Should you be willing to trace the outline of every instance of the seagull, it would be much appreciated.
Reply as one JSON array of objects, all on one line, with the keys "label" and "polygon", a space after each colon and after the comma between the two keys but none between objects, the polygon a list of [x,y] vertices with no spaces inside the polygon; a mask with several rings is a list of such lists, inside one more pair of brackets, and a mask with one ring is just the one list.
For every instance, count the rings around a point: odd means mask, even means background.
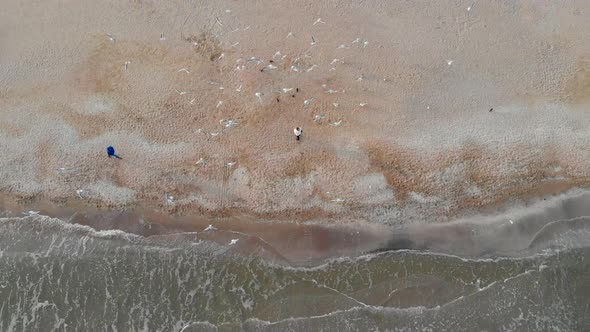
[{"label": "seagull", "polygon": [[239,45],[239,42],[237,42],[231,45],[232,48],[235,47]]},{"label": "seagull", "polygon": [[343,120],[339,120],[339,121],[331,123],[330,122],[330,126],[335,126],[333,127],[339,126],[342,121]]},{"label": "seagull", "polygon": [[316,43],[316,41],[314,37],[312,35],[311,39],[312,39],[311,45],[315,45]]},{"label": "seagull", "polygon": [[83,195],[85,191],[81,189],[77,189],[79,190],[76,190],[76,194],[82,199],[83,199],[82,193]]},{"label": "seagull", "polygon": [[330,94],[336,93],[339,91],[335,90],[329,89],[331,90],[328,90],[324,91]]},{"label": "seagull", "polygon": [[165,195],[166,201],[170,204],[174,204],[175,202],[174,197],[170,195],[166,194]]},{"label": "seagull", "polygon": [[274,54],[273,58],[277,58],[275,57],[280,56],[282,55],[280,51],[278,51]]},{"label": "seagull", "polygon": [[510,224],[514,224],[513,220],[509,220]]},{"label": "seagull", "polygon": [[359,105],[362,107],[364,107],[368,104],[366,103],[361,103]]},{"label": "seagull", "polygon": [[214,226],[210,224],[211,225],[209,225],[202,231],[213,231],[218,229],[214,227]]},{"label": "seagull", "polygon": [[324,20],[323,22],[321,18],[319,18],[312,24],[315,25],[320,23],[325,24]]},{"label": "seagull", "polygon": [[212,85],[219,85],[223,84],[221,82],[213,81],[211,81],[207,82]]},{"label": "seagull", "polygon": [[189,105],[194,105],[194,100],[195,102],[196,98],[193,98],[189,103],[191,104]]},{"label": "seagull", "polygon": [[160,41],[163,41],[167,39],[165,38],[163,33],[161,33],[160,37]]},{"label": "seagull", "polygon": [[294,89],[291,88],[282,88],[281,91],[283,93],[287,93],[292,90]]},{"label": "seagull", "polygon": [[319,67],[319,66],[315,64],[313,65],[309,68],[305,71],[308,72],[309,72],[313,70],[317,67]]},{"label": "seagull", "polygon": [[293,64],[290,68],[290,72],[295,71],[295,72],[299,72],[299,67],[294,65]]},{"label": "seagull", "polygon": [[332,199],[331,202],[339,203],[344,202],[344,200],[340,198],[335,198],[337,199]]},{"label": "seagull", "polygon": [[448,60],[447,63],[450,67],[454,61],[455,60]]},{"label": "seagull", "polygon": [[331,104],[335,107],[338,107],[340,105],[337,103],[333,103]]},{"label": "seagull", "polygon": [[334,58],[331,62],[330,65],[334,65],[333,64],[342,60],[343,60],[343,58],[339,59],[338,58]]},{"label": "seagull", "polygon": [[323,115],[314,115],[313,120],[316,122],[320,121],[322,119],[326,117]]},{"label": "seagull", "polygon": [[130,61],[125,61],[124,65],[124,69],[127,70],[128,69],[128,65],[132,62]]},{"label": "seagull", "polygon": [[55,170],[59,173],[63,173],[61,174],[66,173],[71,171],[74,169],[62,167]]},{"label": "seagull", "polygon": [[231,13],[231,10],[228,9],[224,11],[227,13]]},{"label": "seagull", "polygon": [[114,43],[116,42],[116,38],[112,35],[110,34],[105,35],[108,37],[110,41]]},{"label": "seagull", "polygon": [[364,41],[363,44],[363,48],[364,48],[370,43],[368,41]]},{"label": "seagull", "polygon": [[214,132],[208,134],[212,137],[215,137],[219,135],[219,133],[217,132],[212,133]]},{"label": "seagull", "polygon": [[236,90],[237,92],[241,92],[242,85],[240,85]]},{"label": "seagull", "polygon": [[39,211],[25,211],[27,212],[22,212],[23,215],[31,216],[33,215],[37,215],[41,212]]},{"label": "seagull", "polygon": [[237,122],[233,120],[229,119],[230,120],[219,120],[221,121],[219,122],[223,124],[225,128],[230,128],[238,124],[237,123]]},{"label": "seagull", "polygon": [[224,102],[220,100],[220,102],[219,100],[216,106],[216,108],[219,108],[223,103]]},{"label": "seagull", "polygon": [[236,166],[236,162],[229,162],[225,165],[229,168],[230,168],[234,166],[235,164]]},{"label": "seagull", "polygon": [[337,49],[347,49],[351,46],[349,46],[345,44],[342,44],[338,46]]},{"label": "seagull", "polygon": [[292,32],[289,32],[286,38],[294,38],[294,36]]},{"label": "seagull", "polygon": [[183,68],[181,69],[180,69],[176,72],[187,72],[185,73],[190,74],[190,70],[189,72],[188,68]]},{"label": "seagull", "polygon": [[258,92],[256,92],[255,95],[258,99],[261,104],[262,102],[262,101],[261,97],[262,93]]},{"label": "seagull", "polygon": [[351,44],[358,43],[360,40],[360,38],[357,38],[351,42]]},{"label": "seagull", "polygon": [[218,58],[217,60],[220,60],[224,58],[225,56],[224,52],[223,54],[222,52],[221,54]]},{"label": "seagull", "polygon": [[186,91],[181,91],[183,92],[176,90],[175,90],[179,95],[183,95],[187,93]]},{"label": "seagull", "polygon": [[258,58],[254,57],[251,57],[246,60],[249,62],[257,62],[257,64],[259,64],[263,61]]},{"label": "seagull", "polygon": [[239,239],[232,239],[229,244],[232,245],[236,244],[237,243]]},{"label": "seagull", "polygon": [[279,68],[271,64],[270,64],[266,67],[272,70],[272,69],[276,69]]},{"label": "seagull", "polygon": [[311,99],[304,100],[304,107],[308,107],[313,99],[314,98],[309,98]]},{"label": "seagull", "polygon": [[202,157],[194,164],[198,165],[202,164],[206,164],[208,162],[203,158]]}]

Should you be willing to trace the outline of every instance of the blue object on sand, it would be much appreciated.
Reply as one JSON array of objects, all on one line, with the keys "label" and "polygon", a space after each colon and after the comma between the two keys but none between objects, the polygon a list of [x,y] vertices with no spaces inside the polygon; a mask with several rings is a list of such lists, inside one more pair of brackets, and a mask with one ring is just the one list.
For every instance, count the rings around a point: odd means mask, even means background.
[{"label": "blue object on sand", "polygon": [[118,159],[122,159],[117,155],[116,156],[115,151],[114,147],[110,146],[109,146],[106,148],[108,156],[110,157],[114,157]]}]

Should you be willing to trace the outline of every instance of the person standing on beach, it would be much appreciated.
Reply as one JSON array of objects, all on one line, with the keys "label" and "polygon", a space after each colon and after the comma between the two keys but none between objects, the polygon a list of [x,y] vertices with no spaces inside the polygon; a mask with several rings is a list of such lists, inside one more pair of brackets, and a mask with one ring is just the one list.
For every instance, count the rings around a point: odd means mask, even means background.
[{"label": "person standing on beach", "polygon": [[303,129],[301,127],[298,127],[294,128],[294,133],[296,137],[296,140],[300,141],[300,136],[302,135]]}]

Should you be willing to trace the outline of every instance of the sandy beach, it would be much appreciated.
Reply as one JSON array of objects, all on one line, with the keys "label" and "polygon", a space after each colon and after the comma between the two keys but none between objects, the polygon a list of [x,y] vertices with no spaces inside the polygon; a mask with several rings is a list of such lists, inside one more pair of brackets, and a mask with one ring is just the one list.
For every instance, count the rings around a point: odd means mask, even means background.
[{"label": "sandy beach", "polygon": [[[293,2],[119,1],[107,4],[91,1],[66,2],[53,0],[40,3],[6,1],[0,14],[0,139],[0,191],[25,202],[43,198],[59,204],[79,200],[90,205],[120,209],[145,205],[167,213],[220,215],[247,214],[261,217],[304,220],[355,217],[383,223],[437,222],[590,185],[589,129],[590,119],[590,16],[586,1],[567,1],[558,3],[444,1],[433,4],[406,2]],[[104,148],[112,144],[123,160],[108,159]],[[295,141],[293,127],[304,127],[302,141]]]},{"label": "sandy beach", "polygon": [[[265,1],[45,0],[4,0],[0,18],[0,331],[475,331],[589,331],[590,210],[590,6],[588,0],[444,1]],[[294,138],[295,127],[303,127],[301,141]],[[107,157],[109,145],[121,159]]]}]

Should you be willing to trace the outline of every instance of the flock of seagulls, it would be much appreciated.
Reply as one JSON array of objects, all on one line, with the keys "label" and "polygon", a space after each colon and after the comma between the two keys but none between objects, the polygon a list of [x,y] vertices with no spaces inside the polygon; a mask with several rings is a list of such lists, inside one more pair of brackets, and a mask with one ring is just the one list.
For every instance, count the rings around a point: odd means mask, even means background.
[{"label": "flock of seagulls", "polygon": [[[294,74],[301,73],[310,73],[321,66],[318,64],[312,64],[307,68],[302,70],[300,61],[301,57],[308,58],[312,57],[306,52],[298,57],[291,58],[292,63],[289,68],[289,72]],[[252,63],[258,66],[265,62],[260,57],[250,56],[244,60],[241,58],[236,60],[237,65],[236,70],[241,71],[246,70],[246,63]],[[260,71],[269,70],[276,70],[280,68],[274,64],[277,59],[283,60],[288,56],[277,50],[269,64],[265,65]],[[353,40],[349,43],[340,44],[336,49],[348,49],[357,44],[362,45],[363,49],[368,46],[369,42],[358,37]],[[223,119],[219,121],[224,130],[232,128],[239,124],[234,120],[229,119],[227,120]],[[330,71],[336,70],[336,65],[344,63],[344,57],[332,58],[329,63]],[[344,90],[328,89],[323,83],[324,92],[328,94],[333,94],[344,93]],[[309,108],[315,99],[314,97],[309,97],[303,101],[303,108]],[[254,94],[258,103],[262,104],[265,92],[259,91]],[[222,82],[214,81],[209,81],[209,85],[215,85],[220,91],[225,89]],[[283,94],[291,94],[294,88],[290,87],[284,87],[277,90]],[[175,204],[176,201],[172,195],[165,194],[165,201],[170,204]],[[313,116],[313,122],[320,122],[325,119],[325,115],[317,114]],[[313,22],[312,26],[324,25],[328,24],[320,17]],[[183,73],[190,76],[191,70],[187,67],[177,69],[177,73]],[[215,17],[215,23],[220,27],[225,28],[223,23],[219,17]],[[113,43],[117,43],[117,38],[111,34],[107,34],[109,41]],[[336,127],[342,123],[341,119],[337,121],[329,122],[329,126]],[[201,157],[194,165],[204,165],[208,161]],[[214,61],[221,61],[226,58],[225,53],[221,53]],[[188,95],[189,91],[174,90],[180,96]],[[318,42],[315,36],[311,35],[311,46],[315,46]],[[215,109],[221,108],[224,104],[224,100],[218,100]],[[233,162],[228,162],[224,165],[229,169],[236,165],[235,161]],[[286,36],[287,39],[296,38],[294,33],[291,30]],[[132,61],[124,61],[124,70],[127,71]],[[78,197],[83,198],[85,190],[76,190]],[[234,89],[236,93],[242,93],[242,83]],[[211,137],[219,136],[219,132],[204,133]],[[229,47],[234,48],[241,44],[238,40]],[[160,41],[165,41],[164,33],[160,33]],[[192,98],[189,102],[190,105],[194,105],[196,98]],[[332,105],[336,108],[339,107],[339,103],[333,101]],[[360,107],[365,107],[368,103],[359,103]],[[251,27],[247,26],[240,30],[246,31]],[[239,31],[241,28],[234,28],[231,32]],[[202,128],[194,132],[197,133],[203,133]],[[364,77],[361,75],[356,81],[361,81]],[[332,202],[342,202],[343,200],[337,199]],[[60,169],[59,172],[66,172],[66,169]],[[449,60],[447,65],[451,65],[453,61]],[[225,13],[231,13],[231,10],[226,10]],[[232,239],[232,244],[238,241]],[[192,44],[199,44],[195,42]]]},{"label": "flock of seagulls", "polygon": [[[299,62],[300,58],[297,57],[292,60],[292,64],[289,68],[289,73],[309,73],[321,66],[317,64],[313,64],[302,71]],[[349,43],[344,43],[337,46],[336,49],[349,49],[357,44],[365,48],[369,45],[369,41],[356,38]],[[280,68],[273,64],[276,59],[284,60],[287,56],[280,51],[276,51],[270,63],[260,70],[261,72],[266,69],[271,70],[275,70]],[[232,128],[238,125],[237,121],[230,119],[223,119],[219,121],[224,130]],[[333,58],[329,63],[330,67],[329,71],[337,70],[335,65],[344,63],[344,57],[340,58]],[[265,62],[260,57],[252,56],[245,60],[246,63],[253,63],[257,66]],[[327,89],[325,84],[323,84],[324,92],[330,94],[344,93],[344,90]],[[322,114],[314,114],[312,120],[318,123],[323,121],[327,117]],[[164,194],[165,201],[169,204],[176,204],[176,200],[172,195]],[[80,199],[86,198],[88,190],[79,189],[75,192]],[[241,58],[236,61],[237,65],[236,70],[244,71],[246,68]],[[293,87],[283,87],[278,90],[279,93],[286,94],[293,92]],[[308,109],[314,100],[314,96],[303,101],[303,107]],[[264,92],[255,92],[255,96],[258,103],[263,103]],[[217,86],[219,90],[224,90],[223,82],[209,81],[208,84]],[[321,18],[317,18],[311,26],[324,25],[328,24]],[[61,167],[55,170],[61,174],[70,172],[74,169]],[[112,34],[106,34],[108,40],[113,44],[117,42],[117,38]],[[179,73],[191,74],[191,70],[187,67],[176,70]],[[225,163],[225,167],[230,170],[238,163],[235,161]],[[330,126],[335,127],[340,126],[343,120],[339,119],[338,121],[329,122]],[[201,157],[194,165],[205,165],[208,161]],[[36,215],[40,213],[39,211],[27,211],[22,213],[28,216]],[[202,231],[216,231],[217,229],[213,225],[209,225]],[[291,30],[286,36],[287,40],[296,38],[294,33]],[[215,60],[220,62],[226,58],[225,53],[221,53]],[[315,36],[311,35],[311,40],[310,45],[315,46],[318,42]],[[223,22],[217,17],[215,17],[215,22],[219,27],[224,27]],[[336,203],[343,203],[345,200],[341,198],[335,198],[330,201]],[[188,91],[182,91],[175,89],[176,93],[181,96],[187,95]],[[124,61],[124,70],[128,71],[131,61]],[[207,135],[211,137],[219,136],[220,132],[208,132]],[[234,49],[239,46],[241,42],[237,41],[229,46]],[[218,100],[215,108],[219,108],[224,104],[223,100]],[[231,239],[228,245],[235,245],[240,239]],[[160,33],[159,41],[166,41],[164,33]],[[242,93],[242,83],[234,91],[238,93]],[[446,60],[446,65],[453,66],[454,60]],[[357,105],[364,108],[368,105],[366,102],[362,102]],[[355,81],[363,81],[364,77],[362,73]],[[336,108],[339,107],[339,103],[333,101],[332,106]],[[192,98],[189,102],[193,106],[196,98]],[[247,31],[251,26],[246,26],[241,31]],[[198,129],[194,133],[203,133],[202,129]],[[466,11],[471,12],[472,6],[468,6]],[[240,27],[230,31],[235,32],[240,30]],[[303,56],[311,58],[306,52]],[[509,220],[509,224],[514,224],[513,220]],[[229,9],[224,13],[232,13]]]}]

